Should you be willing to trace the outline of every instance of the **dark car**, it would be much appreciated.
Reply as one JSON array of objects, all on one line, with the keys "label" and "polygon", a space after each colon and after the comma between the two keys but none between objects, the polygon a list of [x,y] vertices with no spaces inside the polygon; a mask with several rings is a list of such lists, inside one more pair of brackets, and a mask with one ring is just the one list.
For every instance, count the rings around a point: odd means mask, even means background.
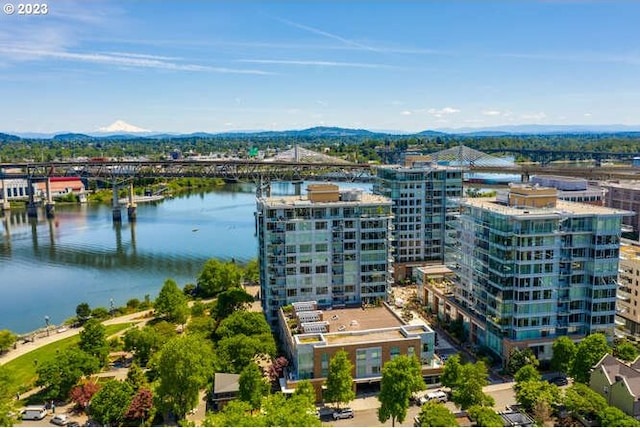
[{"label": "dark car", "polygon": [[65,425],[68,427],[78,427],[80,426],[79,422],[75,421],[70,421]]},{"label": "dark car", "polygon": [[564,386],[569,384],[568,379],[565,377],[558,376],[550,379],[549,382],[558,386]]}]

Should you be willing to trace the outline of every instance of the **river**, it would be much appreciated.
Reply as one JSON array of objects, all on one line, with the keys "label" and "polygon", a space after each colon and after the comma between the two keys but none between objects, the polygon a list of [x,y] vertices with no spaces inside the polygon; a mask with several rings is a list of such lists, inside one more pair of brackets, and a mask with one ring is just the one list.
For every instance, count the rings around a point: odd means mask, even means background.
[{"label": "river", "polygon": [[[211,257],[244,262],[257,257],[257,240],[254,233],[255,186],[248,184],[229,184],[212,191],[187,194],[158,202],[138,205],[136,223],[128,223],[124,208],[122,225],[114,225],[111,219],[111,208],[105,205],[83,204],[57,205],[55,219],[47,220],[41,210],[37,222],[29,221],[25,212],[16,210],[2,217],[0,228],[0,328],[25,333],[45,326],[45,317],[55,326],[75,315],[75,307],[83,301],[93,307],[124,306],[130,298],[143,299],[146,294],[155,299],[166,278],[174,278],[180,287],[188,283],[194,283],[205,261]],[[272,195],[293,194],[294,188],[288,183],[273,183]],[[359,187],[371,190],[368,184],[341,184],[341,187]]]}]

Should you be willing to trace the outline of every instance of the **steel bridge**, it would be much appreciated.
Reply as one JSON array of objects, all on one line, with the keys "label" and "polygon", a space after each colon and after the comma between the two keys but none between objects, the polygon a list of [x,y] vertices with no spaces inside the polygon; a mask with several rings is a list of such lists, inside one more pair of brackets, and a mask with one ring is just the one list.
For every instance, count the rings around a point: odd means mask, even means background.
[{"label": "steel bridge", "polygon": [[[348,163],[279,161],[275,162],[252,160],[220,160],[182,160],[142,161],[117,160],[95,161],[72,161],[21,163],[0,163],[0,179],[24,178],[34,180],[43,180],[50,177],[72,176],[90,179],[101,179],[107,181],[124,181],[140,178],[166,178],[199,177],[219,178],[231,182],[253,182],[257,184],[278,181],[298,182],[303,181],[341,181],[364,182],[374,180],[376,165]],[[525,182],[532,175],[560,175],[586,178],[590,180],[631,180],[640,179],[640,168],[628,166],[575,166],[571,165],[523,163],[511,166],[503,165],[496,166],[476,164],[461,167],[467,172],[507,174],[520,174]]]},{"label": "steel bridge", "polygon": [[640,153],[618,152],[584,151],[574,150],[561,150],[539,149],[508,148],[484,149],[484,153],[508,153],[525,156],[533,162],[544,165],[546,165],[554,161],[567,160],[590,160],[594,161],[595,165],[600,166],[604,160],[615,160],[628,162],[630,164],[634,157],[638,156]]}]

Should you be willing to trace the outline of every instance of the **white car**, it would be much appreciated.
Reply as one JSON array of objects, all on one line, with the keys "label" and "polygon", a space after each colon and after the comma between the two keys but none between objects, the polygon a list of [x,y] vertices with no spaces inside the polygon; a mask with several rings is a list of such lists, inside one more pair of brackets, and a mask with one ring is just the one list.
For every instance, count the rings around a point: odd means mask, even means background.
[{"label": "white car", "polygon": [[433,401],[443,403],[447,402],[447,394],[443,391],[436,391],[434,392],[430,392],[420,398],[420,405],[423,405],[428,402]]},{"label": "white car", "polygon": [[49,421],[53,424],[61,426],[66,426],[69,421],[69,417],[65,414],[58,414],[53,416],[53,418]]},{"label": "white car", "polygon": [[335,411],[332,416],[334,420],[345,419],[349,419],[354,417],[354,413],[352,409],[350,408],[345,408]]}]

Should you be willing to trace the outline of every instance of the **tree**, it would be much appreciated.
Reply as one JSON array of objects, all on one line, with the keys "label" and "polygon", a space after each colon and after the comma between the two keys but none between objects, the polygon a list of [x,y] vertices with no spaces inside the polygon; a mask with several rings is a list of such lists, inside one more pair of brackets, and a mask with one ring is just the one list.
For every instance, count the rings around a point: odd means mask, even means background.
[{"label": "tree", "polygon": [[167,279],[164,284],[155,302],[154,307],[157,313],[164,317],[170,322],[179,324],[183,324],[186,322],[189,312],[187,298],[179,288],[176,282],[172,279]]},{"label": "tree", "polygon": [[236,311],[240,311],[247,308],[246,307],[254,301],[253,297],[241,288],[231,288],[221,292],[218,295],[215,307],[213,313],[215,319],[220,320],[224,319]]},{"label": "tree", "polygon": [[385,363],[382,370],[381,390],[378,398],[381,403],[378,413],[378,419],[382,424],[391,418],[393,427],[396,420],[401,423],[405,420],[410,399],[413,393],[426,387],[422,375],[420,363],[417,358],[401,355]]},{"label": "tree", "polygon": [[258,259],[255,258],[248,261],[244,267],[244,280],[251,284],[259,284],[260,279],[259,276],[259,268]]},{"label": "tree", "polygon": [[317,426],[321,426],[321,422],[316,414],[316,410],[314,404],[308,402],[307,397],[295,394],[288,398],[281,392],[265,397],[263,401],[263,409],[265,416],[265,426],[280,427],[294,427],[299,426],[304,427]]},{"label": "tree", "polygon": [[568,411],[590,418],[594,418],[608,406],[606,399],[601,395],[593,390],[588,386],[584,384],[576,382],[564,391],[563,403],[566,407]]},{"label": "tree", "polygon": [[508,373],[512,375],[516,373],[519,369],[526,365],[532,365],[535,369],[539,364],[539,362],[533,353],[531,349],[527,347],[521,350],[518,348],[512,348],[509,355],[509,359],[507,365],[507,369]]},{"label": "tree", "polygon": [[261,370],[258,365],[251,361],[241,372],[239,379],[239,399],[250,404],[252,411],[260,408],[262,397],[267,394],[269,385],[266,383]]},{"label": "tree", "polygon": [[453,389],[457,387],[461,380],[462,365],[460,363],[460,357],[458,353],[449,357],[446,362],[441,379],[441,384],[446,387]]},{"label": "tree", "polygon": [[76,405],[79,409],[85,410],[88,406],[92,398],[100,389],[100,385],[93,381],[87,380],[73,387],[70,392],[70,398]]},{"label": "tree", "polygon": [[75,386],[79,379],[83,376],[97,372],[101,366],[100,361],[95,357],[75,348],[71,348],[59,353],[56,358],[45,362],[39,365],[36,370],[38,377],[35,385],[47,388],[45,394],[47,399],[66,399],[72,387]]},{"label": "tree", "polygon": [[335,403],[340,407],[340,404],[347,403],[355,398],[355,393],[353,387],[353,379],[352,375],[353,369],[353,365],[350,361],[346,351],[340,350],[334,354],[329,363],[328,375],[326,381],[326,389],[324,392],[324,397],[325,401]]},{"label": "tree", "polygon": [[283,376],[283,372],[285,367],[287,367],[289,363],[287,359],[282,356],[280,356],[273,360],[269,368],[268,374],[271,381],[274,382],[278,380],[279,378]]},{"label": "tree", "polygon": [[211,358],[213,350],[207,344],[196,337],[186,335],[175,338],[168,342],[159,353],[157,370],[160,381],[156,389],[159,406],[166,414],[170,412],[174,414],[177,420],[183,419],[187,412],[196,406],[200,389],[205,386],[213,370]]},{"label": "tree", "polygon": [[516,383],[516,390],[518,385],[524,382],[533,381],[537,381],[541,380],[540,374],[536,368],[532,365],[528,364],[518,370],[515,374],[514,379]]},{"label": "tree", "polygon": [[611,350],[607,343],[606,338],[602,333],[596,333],[590,335],[583,339],[577,347],[575,358],[572,367],[572,374],[575,381],[588,384],[590,379],[590,370],[602,357],[611,352]]},{"label": "tree", "polygon": [[137,392],[137,391],[143,387],[146,387],[148,383],[145,375],[141,368],[134,362],[129,368],[127,374],[126,381],[131,385],[133,390]]},{"label": "tree", "polygon": [[488,385],[488,371],[486,366],[483,361],[479,361],[474,364],[469,363],[465,364],[461,367],[460,376],[461,380],[453,390],[452,397],[452,401],[463,410],[465,410],[473,405],[494,406],[494,399],[483,392],[483,387]]},{"label": "tree", "polygon": [[15,404],[14,397],[17,391],[14,376],[10,369],[3,365],[0,365],[0,426],[12,426],[16,422],[14,417],[15,411]]},{"label": "tree", "polygon": [[[161,348],[163,344],[163,341],[157,330],[153,327],[147,325],[143,329],[133,328],[126,331],[123,336],[124,346],[125,351],[134,352],[134,358],[142,367],[146,366],[151,356]],[[172,326],[172,330],[175,336],[175,330]]]},{"label": "tree", "polygon": [[421,427],[455,427],[459,426],[454,414],[441,403],[432,402],[428,402],[422,406],[420,413],[418,417]]},{"label": "tree", "polygon": [[133,397],[125,413],[125,419],[132,421],[138,422],[142,425],[144,425],[145,420],[150,419],[150,415],[152,415],[153,405],[153,394],[151,390],[147,388],[140,388]]},{"label": "tree", "polygon": [[216,364],[218,371],[233,373],[239,373],[258,355],[275,355],[276,349],[275,341],[270,333],[256,336],[247,336],[241,334],[231,337],[226,337],[218,342],[216,350]]},{"label": "tree", "polygon": [[621,410],[612,406],[608,406],[599,413],[599,425],[603,427],[629,427],[640,426],[640,421],[637,420],[627,415]]},{"label": "tree", "polygon": [[221,321],[215,333],[218,338],[232,337],[239,334],[250,336],[266,334],[271,334],[271,329],[263,313],[261,312],[236,311]]},{"label": "tree", "polygon": [[481,427],[503,427],[504,423],[502,419],[499,414],[492,409],[493,408],[475,405],[468,408],[468,414],[471,419],[477,423],[474,425]]},{"label": "tree", "polygon": [[17,339],[17,336],[9,330],[5,329],[0,331],[0,353],[6,352],[8,350],[13,346]]},{"label": "tree", "polygon": [[266,426],[264,415],[260,414],[254,415],[250,414],[251,409],[249,404],[243,401],[233,400],[226,405],[220,412],[208,413],[203,423],[203,426],[218,427],[251,427]]},{"label": "tree", "polygon": [[76,308],[76,312],[77,318],[80,323],[83,323],[91,317],[91,309],[88,303],[84,302],[79,304],[78,304]]},{"label": "tree", "polygon": [[79,348],[85,352],[97,358],[102,366],[106,365],[109,352],[109,346],[106,337],[105,327],[97,319],[89,319],[84,325],[84,327],[80,334]]},{"label": "tree", "polygon": [[298,383],[294,391],[294,396],[299,396],[307,402],[312,406],[315,406],[316,400],[316,394],[315,390],[313,386],[309,380],[303,380]]},{"label": "tree", "polygon": [[576,344],[569,338],[565,336],[561,336],[553,342],[552,348],[553,356],[552,354],[551,365],[552,369],[556,370],[564,374],[570,373],[577,350]]},{"label": "tree", "polygon": [[615,344],[613,352],[613,355],[618,358],[625,361],[630,362],[635,360],[639,354],[637,347],[632,343],[625,339],[622,339]]},{"label": "tree", "polygon": [[215,297],[220,293],[231,288],[237,288],[241,286],[242,271],[235,263],[229,262],[224,262],[214,259],[210,259],[205,264],[197,279],[197,292],[200,297]]},{"label": "tree", "polygon": [[92,418],[104,426],[120,426],[124,421],[126,412],[131,402],[134,392],[131,386],[126,382],[114,380],[109,380],[104,385],[92,398],[89,409]]},{"label": "tree", "polygon": [[522,405],[527,412],[533,412],[537,404],[544,400],[548,404],[554,404],[559,402],[560,398],[559,390],[557,386],[541,380],[533,380],[519,383],[517,387],[515,396],[518,403]]}]

